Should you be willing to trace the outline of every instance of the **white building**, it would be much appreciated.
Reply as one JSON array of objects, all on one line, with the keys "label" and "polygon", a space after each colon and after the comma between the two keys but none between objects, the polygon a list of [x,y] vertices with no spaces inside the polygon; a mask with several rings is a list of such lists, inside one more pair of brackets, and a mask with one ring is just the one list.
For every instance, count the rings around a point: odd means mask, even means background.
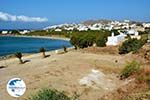
[{"label": "white building", "polygon": [[143,23],[144,28],[150,28],[150,23]]},{"label": "white building", "polygon": [[22,30],[24,31],[19,31],[20,34],[25,34],[31,32],[27,30]]},{"label": "white building", "polygon": [[78,27],[77,30],[82,31],[87,31],[88,29],[89,28],[83,25],[82,25]]},{"label": "white building", "polygon": [[140,39],[141,37],[137,31],[133,29],[129,30],[127,32],[128,36],[129,34],[131,38],[135,38]]},{"label": "white building", "polygon": [[112,35],[108,37],[108,40],[106,44],[108,46],[115,46],[119,44],[119,43],[125,39],[126,35],[122,33],[119,34],[121,35],[114,36],[114,33],[112,33]]},{"label": "white building", "polygon": [[7,34],[9,32],[7,31],[2,31],[2,34]]},{"label": "white building", "polygon": [[74,30],[74,27],[70,27],[66,28],[67,27],[63,28],[68,31],[70,31]]},{"label": "white building", "polygon": [[140,34],[138,32],[133,29],[130,30],[129,31],[128,29],[127,34],[132,35],[138,36]]},{"label": "white building", "polygon": [[63,30],[61,29],[55,29],[56,32],[61,32]]},{"label": "white building", "polygon": [[107,30],[111,31],[113,27],[113,25],[106,25],[105,24],[104,29]]},{"label": "white building", "polygon": [[91,30],[101,30],[102,28],[102,24],[98,23],[97,23],[93,25],[89,25],[88,28]]}]

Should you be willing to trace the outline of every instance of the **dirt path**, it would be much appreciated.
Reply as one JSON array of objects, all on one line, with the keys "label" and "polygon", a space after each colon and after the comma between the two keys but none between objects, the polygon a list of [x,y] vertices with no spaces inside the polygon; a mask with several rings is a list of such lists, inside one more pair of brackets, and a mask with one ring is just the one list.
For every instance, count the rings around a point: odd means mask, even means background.
[{"label": "dirt path", "polygon": [[[18,59],[10,59],[5,61],[0,61],[0,65],[4,65],[6,63],[9,67],[0,69],[0,100],[21,100],[34,93],[38,90],[45,87],[54,88],[67,93],[65,94],[71,95],[75,92],[82,94],[80,98],[82,100],[96,100],[108,92],[109,92],[120,87],[120,85],[124,84],[124,82],[120,81],[117,77],[116,70],[118,70],[127,63],[125,62],[131,60],[127,57],[116,55],[101,54],[83,53],[79,51],[70,51],[70,52],[63,54],[56,54],[53,52],[48,52],[51,56],[47,58],[43,59],[40,54],[36,54],[24,57],[23,59],[25,60],[29,60],[31,61],[24,64],[18,64]],[[9,79],[14,78],[14,77],[18,77],[23,79],[27,85],[27,89],[25,94],[21,97],[19,99],[13,98],[9,96],[6,90],[6,85]],[[89,86],[88,86],[80,84],[80,80],[85,77],[86,77],[90,74],[92,69],[97,70],[98,70],[100,74],[103,74],[103,77],[98,76],[95,80],[99,80],[97,82],[93,83],[91,83],[95,85]],[[94,82],[93,79],[92,82]],[[95,87],[97,88],[92,88]]]}]

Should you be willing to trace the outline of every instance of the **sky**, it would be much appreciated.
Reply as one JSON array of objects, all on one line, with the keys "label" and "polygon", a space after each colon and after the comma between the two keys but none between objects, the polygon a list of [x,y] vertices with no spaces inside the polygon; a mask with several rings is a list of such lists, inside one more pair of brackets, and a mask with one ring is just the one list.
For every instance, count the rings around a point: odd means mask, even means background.
[{"label": "sky", "polygon": [[130,20],[139,21],[150,22],[150,0],[0,0],[0,29],[4,29],[25,28],[33,28],[33,29],[37,28],[41,28],[45,27],[49,25],[59,24],[66,23],[79,23],[88,20],[106,19],[117,20],[123,20],[127,19]]}]

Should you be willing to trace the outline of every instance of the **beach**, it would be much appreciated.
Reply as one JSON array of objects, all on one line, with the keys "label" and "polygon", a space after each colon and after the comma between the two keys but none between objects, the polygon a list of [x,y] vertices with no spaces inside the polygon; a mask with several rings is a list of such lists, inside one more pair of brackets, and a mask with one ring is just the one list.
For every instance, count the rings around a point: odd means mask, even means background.
[{"label": "beach", "polygon": [[31,35],[33,36],[25,35],[15,35],[12,37],[22,37],[35,38],[41,38],[50,39],[54,39],[61,40],[70,41],[70,39],[68,38],[55,36],[37,36]]},{"label": "beach", "polygon": [[70,39],[65,37],[53,36],[42,36],[28,35],[0,35],[0,36],[4,36],[15,37],[22,37],[35,38],[39,38],[52,39],[56,39],[61,40],[70,41]]}]

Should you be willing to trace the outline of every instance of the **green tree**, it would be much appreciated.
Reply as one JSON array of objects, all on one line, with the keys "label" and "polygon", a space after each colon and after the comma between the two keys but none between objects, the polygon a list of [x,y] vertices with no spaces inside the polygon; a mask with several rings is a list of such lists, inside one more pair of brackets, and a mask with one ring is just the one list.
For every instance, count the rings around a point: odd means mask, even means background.
[{"label": "green tree", "polygon": [[107,39],[103,37],[98,37],[96,41],[96,45],[100,47],[105,47],[106,45]]},{"label": "green tree", "polygon": [[11,34],[20,34],[18,30],[12,30]]}]

